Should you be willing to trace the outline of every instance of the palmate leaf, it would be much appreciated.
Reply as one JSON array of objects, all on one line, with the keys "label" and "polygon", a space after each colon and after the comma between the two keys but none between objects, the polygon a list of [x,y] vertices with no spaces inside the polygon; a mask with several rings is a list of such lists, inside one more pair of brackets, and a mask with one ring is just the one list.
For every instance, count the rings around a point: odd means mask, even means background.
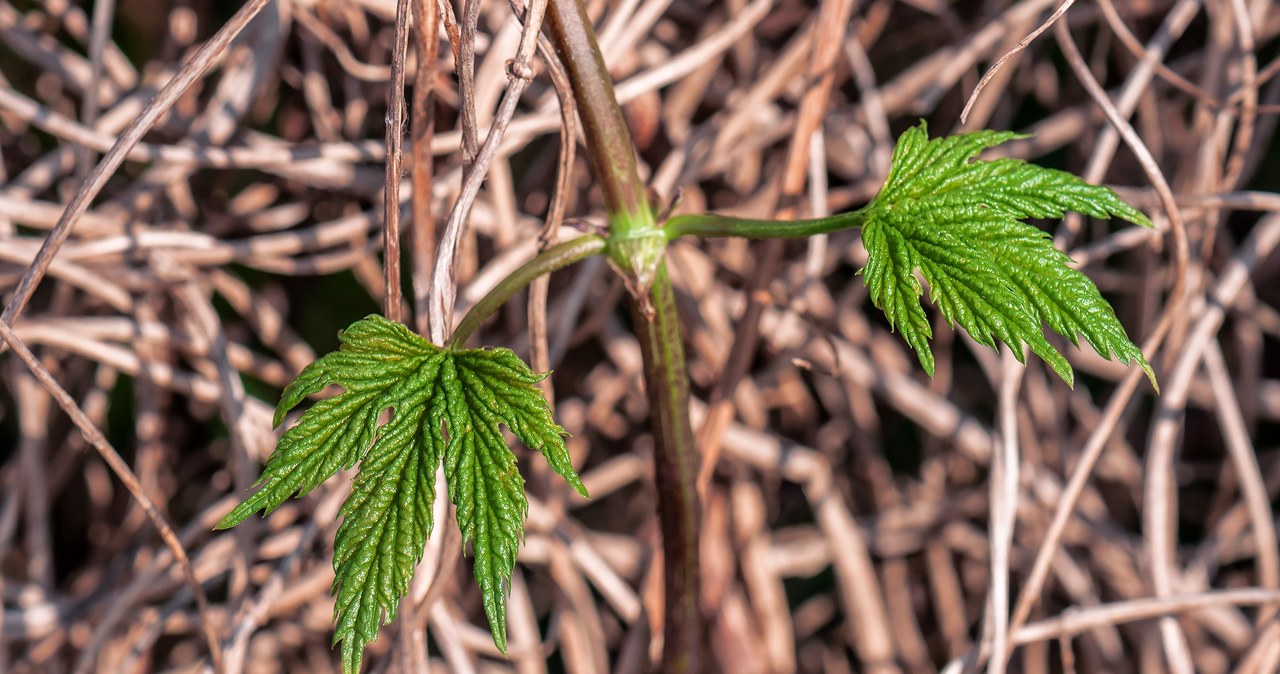
[{"label": "palmate leaf", "polygon": [[899,137],[886,183],[865,210],[862,238],[870,259],[862,272],[872,300],[918,355],[923,368],[932,376],[935,364],[929,345],[932,329],[919,301],[923,291],[915,273],[917,269],[930,287],[930,296],[950,325],[960,324],[978,343],[994,348],[997,340],[1009,345],[1020,360],[1024,343],[1071,385],[1074,374],[1066,359],[1044,338],[1043,324],[1077,344],[1081,334],[1102,356],[1140,365],[1156,387],[1154,372],[1090,279],[1068,266],[1069,258],[1053,247],[1048,234],[1020,219],[1061,217],[1069,210],[1100,218],[1118,217],[1138,225],[1152,226],[1149,220],[1106,187],[1091,185],[1068,173],[1044,168],[1017,159],[975,160],[981,151],[1022,136],[1009,132],[982,131],[929,140],[924,122]]},{"label": "palmate leaf", "polygon": [[[380,625],[393,619],[431,532],[436,470],[443,460],[449,492],[465,542],[472,542],[475,573],[496,647],[506,652],[506,585],[513,570],[527,512],[523,481],[500,427],[504,424],[521,442],[543,454],[554,469],[585,497],[585,488],[570,463],[564,436],[537,384],[545,375],[536,374],[508,349],[451,350],[435,347],[399,324],[373,314],[342,332],[340,349],[313,362],[287,387],[275,412],[275,424],[304,399],[335,383],[343,392],[315,403],[281,438],[255,487],[256,491],[218,523],[219,530],[234,526],[260,510],[267,514],[293,495],[302,496],[339,470],[359,465],[334,543],[335,643],[341,640],[344,672],[359,672],[364,647],[376,637]],[[378,426],[379,418],[390,409],[390,420]]]}]

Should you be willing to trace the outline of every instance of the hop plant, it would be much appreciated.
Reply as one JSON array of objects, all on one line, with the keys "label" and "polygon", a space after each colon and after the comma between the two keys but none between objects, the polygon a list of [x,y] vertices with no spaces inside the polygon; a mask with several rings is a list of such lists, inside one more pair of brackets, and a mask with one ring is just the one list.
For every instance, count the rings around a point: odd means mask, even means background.
[{"label": "hop plant", "polygon": [[[310,365],[287,387],[275,412],[275,425],[306,398],[336,383],[342,392],[314,403],[282,436],[251,495],[218,523],[220,530],[237,525],[256,512],[269,513],[290,497],[304,495],[338,471],[359,466],[334,542],[335,643],[341,642],[344,673],[358,674],[365,646],[375,639],[381,625],[393,620],[432,530],[436,471],[442,464],[463,540],[472,546],[475,576],[496,647],[506,652],[506,589],[514,568],[528,506],[522,478],[500,427],[505,426],[520,442],[542,454],[556,472],[585,497],[587,492],[571,463],[561,429],[536,384],[543,378],[508,349],[462,349],[434,346],[401,325],[372,314],[341,333],[341,347]],[[1069,384],[1074,383],[1071,365],[1045,338],[1044,325],[1078,345],[1081,335],[1102,355],[1139,365],[1156,387],[1153,370],[1093,283],[1053,246],[1047,234],[1022,219],[1061,217],[1067,210],[1151,227],[1149,220],[1105,187],[1091,185],[1072,175],[1014,159],[980,160],[980,152],[1021,136],[989,130],[930,140],[923,122],[899,137],[886,183],[874,199],[860,211],[802,223],[744,221],[718,216],[680,216],[667,223],[666,239],[693,232],[711,235],[790,236],[859,226],[870,261],[860,273],[874,303],[916,353],[925,371],[933,375],[932,330],[920,301],[925,291],[916,274],[928,284],[930,298],[953,328],[957,323],[982,345],[1008,344],[1021,360],[1025,344]],[[591,245],[547,253],[547,270],[607,248],[598,236]],[[656,269],[665,239],[658,233],[648,239]]]}]

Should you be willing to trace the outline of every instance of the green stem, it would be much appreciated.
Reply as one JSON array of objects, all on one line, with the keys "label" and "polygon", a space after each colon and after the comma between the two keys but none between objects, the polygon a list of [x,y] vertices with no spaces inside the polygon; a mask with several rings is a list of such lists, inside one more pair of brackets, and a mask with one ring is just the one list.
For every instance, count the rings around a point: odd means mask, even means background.
[{"label": "green stem", "polygon": [[586,258],[604,252],[606,245],[605,239],[595,235],[586,235],[562,243],[547,249],[504,278],[467,312],[446,344],[446,348],[454,349],[463,347],[469,338],[485,320],[504,304],[515,293],[523,289],[540,276],[551,273]]},{"label": "green stem", "polygon": [[588,143],[589,155],[596,178],[599,182],[610,219],[610,238],[634,238],[636,230],[648,230],[655,226],[644,183],[639,176],[632,142],[593,28],[584,4],[578,0],[553,0],[548,4],[546,18],[558,55],[567,69]]},{"label": "green stem", "polygon": [[646,316],[646,307],[635,299],[631,301],[634,330],[642,350],[647,395],[650,403],[650,424],[655,438],[654,461],[664,558],[664,653],[660,671],[696,674],[702,671],[702,627],[699,549],[700,505],[696,487],[699,456],[688,415],[689,403],[688,378],[678,316],[672,285],[663,262],[658,268],[649,296],[652,316]]},{"label": "green stem", "polygon": [[662,529],[665,588],[664,653],[660,671],[677,674],[701,672],[704,629],[700,606],[699,544],[700,509],[696,489],[698,456],[688,412],[688,383],[679,321],[672,288],[662,260],[665,244],[663,231],[658,228],[635,160],[634,147],[582,0],[549,0],[546,24],[558,53],[568,70],[595,175],[601,186],[610,225],[607,253],[612,264],[621,272],[632,295],[635,332],[642,347],[646,387],[651,403],[651,426],[655,439],[654,455],[659,517]]},{"label": "green stem", "polygon": [[782,221],[743,219],[713,214],[696,214],[678,215],[668,220],[663,227],[665,238],[669,241],[682,236],[717,237],[741,237],[753,239],[806,237],[834,232],[861,226],[865,218],[864,208],[860,210],[818,219]]}]

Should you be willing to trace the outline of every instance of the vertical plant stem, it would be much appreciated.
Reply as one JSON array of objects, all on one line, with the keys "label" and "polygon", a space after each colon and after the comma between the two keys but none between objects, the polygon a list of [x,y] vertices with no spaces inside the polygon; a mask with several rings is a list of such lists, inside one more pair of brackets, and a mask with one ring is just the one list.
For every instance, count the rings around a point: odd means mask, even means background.
[{"label": "vertical plant stem", "polygon": [[649,294],[653,317],[647,317],[641,303],[633,298],[631,303],[635,333],[642,350],[647,395],[650,403],[650,423],[654,438],[655,481],[658,493],[658,510],[662,533],[664,560],[664,642],[662,672],[695,673],[703,671],[701,659],[702,628],[699,550],[700,505],[696,488],[698,455],[689,418],[688,381],[678,315],[672,286],[664,262],[659,268]]},{"label": "vertical plant stem", "polygon": [[611,80],[584,4],[579,0],[551,0],[548,6],[547,21],[558,52],[568,72],[588,142],[590,160],[609,212],[611,235],[626,239],[633,229],[652,227],[654,223],[644,184],[639,177],[632,141],[621,110],[617,102]]},{"label": "vertical plant stem", "polygon": [[[651,426],[655,440],[654,455],[659,517],[662,528],[665,601],[663,660],[659,671],[673,673],[702,672],[703,621],[700,608],[700,579],[698,553],[699,506],[695,485],[699,462],[688,413],[688,381],[678,316],[673,291],[664,263],[645,268],[646,247],[656,244],[659,258],[663,243],[637,169],[633,145],[589,18],[581,0],[550,0],[546,19],[554,44],[568,72],[587,139],[588,153],[609,214],[609,259],[623,272],[632,296],[634,330],[642,348],[646,387],[651,406]],[[652,283],[635,281],[650,274]]]}]

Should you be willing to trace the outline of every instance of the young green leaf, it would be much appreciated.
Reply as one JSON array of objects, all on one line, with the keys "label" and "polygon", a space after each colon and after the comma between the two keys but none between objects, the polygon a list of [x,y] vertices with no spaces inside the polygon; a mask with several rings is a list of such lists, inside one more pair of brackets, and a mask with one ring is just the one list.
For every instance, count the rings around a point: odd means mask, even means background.
[{"label": "young green leaf", "polygon": [[[496,647],[506,652],[506,585],[513,570],[527,509],[522,479],[499,426],[504,424],[524,445],[537,450],[584,497],[587,492],[571,464],[564,440],[565,431],[552,420],[550,407],[536,385],[545,375],[537,375],[508,349],[450,350],[433,346],[401,325],[372,314],[341,333],[341,348],[312,363],[287,387],[274,415],[277,426],[300,401],[334,383],[343,391],[316,403],[281,438],[252,494],[217,524],[217,529],[231,528],[259,510],[268,513],[294,494],[302,496],[338,470],[361,466],[341,511],[342,521],[335,538],[335,643],[341,640],[344,673],[359,673],[364,646],[376,638],[380,625],[393,620],[431,531],[436,469],[443,463],[449,492],[465,542],[473,543],[474,568]],[[379,417],[391,409],[390,419],[379,426]]]},{"label": "young green leaf", "polygon": [[864,211],[862,238],[870,259],[862,273],[874,304],[884,311],[892,328],[899,330],[931,376],[935,365],[928,341],[933,333],[919,301],[923,291],[915,275],[917,268],[930,287],[930,296],[950,325],[958,323],[979,343],[994,348],[997,340],[1009,345],[1020,360],[1024,343],[1051,366],[1070,386],[1074,373],[1065,358],[1044,338],[1043,324],[1077,344],[1081,334],[1102,356],[1140,365],[1155,387],[1154,371],[1131,341],[1108,304],[1088,277],[1068,266],[1069,257],[1054,248],[1047,234],[1020,219],[1061,217],[1068,210],[1101,218],[1118,217],[1138,225],[1152,226],[1149,220],[1106,187],[1091,185],[1068,173],[1036,166],[1017,159],[975,160],[981,151],[1022,136],[1009,132],[982,131],[929,140],[924,122],[899,137],[886,183]]}]

